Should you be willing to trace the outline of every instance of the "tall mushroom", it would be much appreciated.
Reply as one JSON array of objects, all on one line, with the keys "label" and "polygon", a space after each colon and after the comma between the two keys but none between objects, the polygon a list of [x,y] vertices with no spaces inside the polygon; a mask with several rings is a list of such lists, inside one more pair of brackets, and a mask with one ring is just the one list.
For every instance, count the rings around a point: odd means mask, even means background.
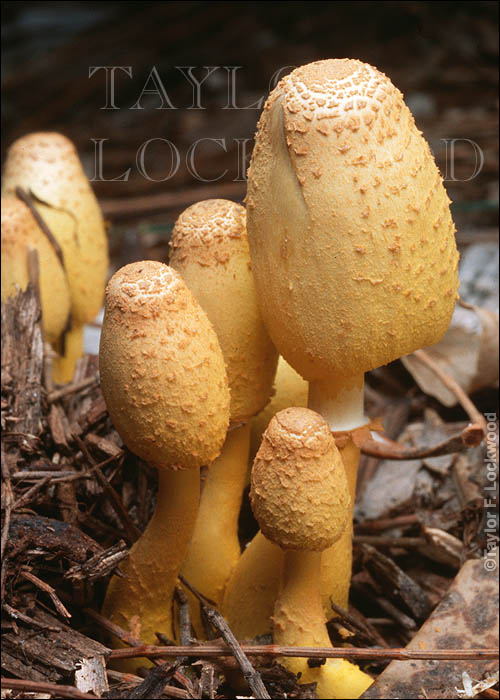
[{"label": "tall mushroom", "polygon": [[[250,497],[253,511],[265,536],[284,550],[284,569],[273,617],[273,639],[275,644],[286,646],[331,647],[322,605],[320,580],[321,552],[339,539],[350,517],[350,501],[349,490],[342,460],[328,425],[317,413],[305,408],[290,408],[277,413],[266,430],[252,469]],[[285,658],[281,663],[300,676],[299,683],[317,682],[318,698],[358,698],[369,686],[373,680],[356,666],[342,659],[330,659],[318,668],[310,668],[307,659]]]},{"label": "tall mushroom", "polygon": [[92,191],[73,144],[60,133],[31,133],[15,141],[8,150],[3,177],[2,193],[13,194],[18,186],[30,195],[34,206],[51,231],[62,249],[64,268],[68,278],[71,297],[71,326],[61,343],[62,356],[54,362],[54,380],[67,383],[73,376],[75,361],[83,354],[83,326],[96,316],[102,305],[108,264],[107,243],[103,220],[99,205]]},{"label": "tall mushroom", "polygon": [[65,329],[70,311],[70,293],[64,269],[55,249],[38,225],[28,207],[14,195],[2,196],[1,209],[1,294],[2,301],[16,294],[18,289],[25,290],[30,280],[28,254],[30,249],[37,250],[39,265],[39,284],[44,334],[49,342],[55,343]]},{"label": "tall mushroom", "polygon": [[101,386],[112,422],[129,449],[159,470],[159,488],[155,512],[143,535],[134,545],[125,564],[120,567],[126,577],[111,579],[103,609],[106,616],[147,643],[156,642],[155,631],[161,631],[173,639],[171,608],[173,589],[195,524],[199,500],[200,466],[209,464],[221,450],[229,422],[229,394],[223,356],[213,327],[177,272],[160,262],[146,261],[127,265],[114,274],[107,287],[99,357]]},{"label": "tall mushroom", "polygon": [[[220,605],[227,581],[240,556],[238,533],[238,518],[247,469],[250,433],[250,420],[269,400],[278,355],[261,320],[251,269],[246,229],[246,211],[241,205],[223,199],[211,199],[191,205],[177,219],[171,239],[170,265],[179,272],[212,323],[217,334],[225,360],[231,397],[230,416],[233,426],[228,433],[222,453],[212,465],[205,480],[196,527],[182,569],[183,575],[202,593]],[[198,636],[203,633],[197,601],[192,597],[192,619]]]},{"label": "tall mushroom", "polygon": [[[432,155],[401,95],[388,78],[373,67],[353,59],[332,59],[301,66],[283,79],[267,99],[260,121],[250,168],[247,203],[249,240],[253,271],[264,320],[278,351],[310,383],[309,406],[325,417],[334,433],[342,433],[343,457],[353,496],[359,455],[356,432],[369,424],[363,412],[363,373],[429,344],[437,342],[448,329],[458,290],[458,256],[448,198]],[[330,595],[345,597],[350,581],[350,531],[323,556],[323,601],[327,611]],[[260,561],[267,557],[267,570],[271,568],[268,547],[253,547],[249,567],[266,573]],[[244,593],[230,583],[228,590],[234,601]],[[243,611],[237,610],[242,624],[255,625]]]}]

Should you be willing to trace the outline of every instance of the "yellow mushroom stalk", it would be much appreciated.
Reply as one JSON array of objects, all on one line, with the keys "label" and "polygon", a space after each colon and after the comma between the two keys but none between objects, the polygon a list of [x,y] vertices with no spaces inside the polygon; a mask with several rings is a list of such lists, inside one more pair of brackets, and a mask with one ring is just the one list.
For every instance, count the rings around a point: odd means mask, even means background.
[{"label": "yellow mushroom stalk", "polygon": [[30,280],[28,257],[30,249],[38,252],[40,300],[42,309],[42,320],[45,338],[51,343],[55,343],[66,327],[70,310],[70,294],[67,279],[61,262],[54,247],[38,225],[28,207],[15,196],[7,195],[1,199],[1,295],[2,301],[17,294],[20,289],[25,291]]},{"label": "yellow mushroom stalk", "polygon": [[[308,405],[326,418],[333,432],[342,440],[344,464],[354,495],[359,453],[352,435],[369,424],[363,409],[364,373],[424,346],[438,342],[450,323],[458,288],[458,258],[448,197],[431,153],[400,93],[385,75],[358,60],[332,59],[301,66],[283,79],[269,96],[260,119],[249,174],[247,204],[247,226],[254,276],[264,321],[279,352],[310,384]],[[322,556],[323,598],[327,615],[330,595],[344,608],[350,581],[351,535],[348,528],[342,539]],[[255,622],[235,606],[242,587],[228,584],[228,619],[240,618],[240,631],[255,630]],[[249,567],[264,572],[266,566],[256,563],[262,548],[254,547]]]},{"label": "yellow mushroom stalk", "polygon": [[[112,277],[107,288],[99,357],[101,385],[112,422],[129,450],[159,469],[159,488],[155,513],[142,537],[134,544],[126,561],[120,568],[126,576],[111,579],[103,609],[104,615],[146,643],[156,643],[155,631],[163,632],[167,637],[174,638],[171,607],[174,587],[195,524],[199,500],[200,466],[209,464],[221,451],[229,421],[229,393],[223,356],[213,327],[178,273],[163,263],[147,261],[124,266]],[[131,662],[120,667],[132,669],[137,663]]]},{"label": "yellow mushroom stalk", "polygon": [[[172,235],[170,265],[179,272],[212,323],[217,334],[225,360],[231,397],[230,416],[233,426],[228,433],[222,452],[209,470],[202,493],[197,522],[181,573],[202,593],[220,606],[226,584],[240,556],[238,533],[238,518],[247,469],[250,433],[250,420],[269,400],[277,359],[277,353],[262,322],[252,275],[246,229],[246,211],[241,205],[223,199],[212,199],[193,204],[179,216]],[[192,598],[192,622],[199,637],[203,634],[198,601]]]},{"label": "yellow mushroom stalk", "polygon": [[83,326],[97,315],[102,305],[108,264],[107,240],[100,208],[72,143],[60,133],[31,133],[15,141],[8,150],[3,177],[2,194],[14,194],[18,186],[30,195],[33,204],[62,249],[64,269],[68,280],[71,296],[71,326],[59,343],[62,355],[55,360],[53,370],[55,380],[61,383],[71,381],[76,360],[83,354]]},{"label": "yellow mushroom stalk", "polygon": [[[284,567],[272,620],[273,641],[277,645],[323,647],[331,646],[322,604],[320,578],[322,552],[340,538],[350,518],[350,495],[342,460],[328,425],[317,413],[305,408],[290,408],[277,413],[268,426],[252,469],[250,498],[253,511],[265,536],[284,551]],[[307,659],[289,658],[279,662],[299,676],[299,684],[316,682],[318,698],[358,698],[371,684],[373,680],[356,666],[342,659],[329,659],[319,668],[310,668]]]}]

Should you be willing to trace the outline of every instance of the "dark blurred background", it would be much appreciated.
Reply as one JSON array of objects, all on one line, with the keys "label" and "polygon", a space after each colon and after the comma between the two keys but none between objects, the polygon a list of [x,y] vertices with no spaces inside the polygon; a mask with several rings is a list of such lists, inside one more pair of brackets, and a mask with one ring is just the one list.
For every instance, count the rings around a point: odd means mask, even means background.
[{"label": "dark blurred background", "polygon": [[[94,187],[110,223],[114,267],[130,259],[149,256],[165,258],[165,241],[177,214],[189,203],[208,196],[223,196],[241,201],[245,195],[244,158],[250,155],[261,99],[268,94],[271,78],[301,64],[329,57],[356,57],[386,72],[403,93],[436,157],[452,199],[459,244],[495,239],[498,208],[498,95],[498,2],[311,2],[3,2],[2,159],[9,144],[20,135],[33,130],[58,130],[74,140],[90,177],[96,174],[95,140],[102,143],[102,178],[94,178]],[[115,71],[114,110],[106,90],[106,72],[101,68],[89,77],[91,66],[126,66]],[[194,88],[186,75],[189,66],[200,82],[200,108],[192,109]],[[151,72],[155,66],[160,82],[155,85],[164,95],[141,92],[155,87]],[[136,161],[145,143],[152,138],[143,153],[145,176],[139,172]],[[450,138],[455,140],[452,171]],[[207,67],[219,67],[207,77]],[[119,179],[130,168],[128,180]]]}]

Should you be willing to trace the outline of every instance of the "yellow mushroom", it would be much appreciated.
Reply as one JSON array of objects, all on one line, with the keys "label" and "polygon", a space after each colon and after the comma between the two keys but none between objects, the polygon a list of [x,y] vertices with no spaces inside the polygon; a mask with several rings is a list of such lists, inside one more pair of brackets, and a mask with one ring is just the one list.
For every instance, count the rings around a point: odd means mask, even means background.
[{"label": "yellow mushroom", "polygon": [[25,290],[30,280],[28,265],[28,255],[30,248],[38,252],[40,300],[42,309],[42,320],[45,336],[49,342],[55,343],[66,327],[70,310],[70,293],[64,269],[55,249],[38,225],[28,207],[14,195],[2,196],[1,207],[1,296],[3,301],[16,294],[19,289]]},{"label": "yellow mushroom", "polygon": [[289,407],[307,407],[308,383],[280,356],[278,361],[274,384],[274,393],[269,402],[251,421],[250,454],[250,462],[252,462],[259,448],[263,434],[273,416],[279,411]]},{"label": "yellow mushroom", "polygon": [[15,141],[9,149],[4,169],[2,192],[13,194],[18,186],[30,194],[34,205],[61,247],[71,295],[71,328],[66,334],[64,344],[64,355],[54,362],[54,380],[67,383],[73,376],[75,361],[83,354],[83,326],[97,315],[102,305],[108,264],[107,242],[101,210],[83,170],[74,145],[60,133],[31,133]]},{"label": "yellow mushroom", "polygon": [[[350,494],[342,460],[328,425],[317,413],[305,408],[290,408],[277,413],[266,430],[252,469],[250,498],[253,511],[265,536],[285,551],[283,574],[272,620],[273,640],[276,645],[288,646],[331,647],[322,604],[320,579],[321,553],[340,538],[350,518]],[[299,683],[317,682],[318,698],[358,698],[369,686],[373,680],[356,666],[342,659],[329,659],[320,668],[311,668],[305,658],[286,658],[279,662],[296,674],[300,674]]]},{"label": "yellow mushroom", "polygon": [[[122,569],[125,578],[114,577],[110,582],[103,610],[105,615],[146,643],[154,643],[156,630],[174,638],[171,610],[173,589],[195,524],[199,501],[200,467],[212,461],[221,450],[229,423],[229,393],[223,356],[213,327],[177,272],[159,262],[135,262],[122,268],[111,279],[107,287],[99,357],[101,385],[112,422],[129,449],[159,470],[159,487],[155,513],[142,537],[134,544]],[[120,666],[131,669],[137,664],[133,662]]]},{"label": "yellow mushroom", "polygon": [[[245,481],[248,459],[251,417],[260,411],[269,399],[278,354],[269,338],[260,315],[251,270],[246,228],[246,211],[241,205],[223,199],[212,199],[193,204],[178,217],[172,236],[170,265],[179,272],[212,323],[217,334],[225,360],[231,397],[230,416],[234,426],[228,433],[222,453],[210,468],[203,489],[196,526],[181,572],[198,590],[217,604],[221,604],[226,583],[240,556],[238,533],[238,518]],[[191,597],[193,623],[198,637],[203,635],[198,601]]]},{"label": "yellow mushroom", "polygon": [[[369,423],[363,412],[363,373],[422,347],[437,342],[447,329],[454,308],[458,286],[458,256],[448,198],[432,155],[401,95],[388,78],[373,67],[354,59],[332,59],[301,66],[283,79],[267,99],[259,124],[249,175],[247,203],[248,233],[253,271],[264,321],[279,352],[310,384],[308,405],[325,417],[334,433],[343,433],[343,458],[353,497],[360,451],[352,439],[353,432]],[[351,533],[348,528],[339,542],[323,554],[322,582],[324,613],[329,614],[329,596],[345,608],[350,581]],[[263,616],[257,621],[238,606],[237,600],[250,597],[237,567],[227,589],[224,607],[230,623],[237,619],[241,636],[264,632],[270,627]],[[247,585],[268,591],[279,564],[269,556],[269,547],[255,543],[242,566],[270,577]]]}]

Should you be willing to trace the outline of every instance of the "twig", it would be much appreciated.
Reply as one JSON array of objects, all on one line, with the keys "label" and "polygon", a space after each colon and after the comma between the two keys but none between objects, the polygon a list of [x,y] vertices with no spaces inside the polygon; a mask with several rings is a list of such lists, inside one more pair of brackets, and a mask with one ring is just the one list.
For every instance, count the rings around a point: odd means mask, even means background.
[{"label": "twig", "polygon": [[97,695],[82,692],[73,686],[61,685],[43,681],[38,681],[15,679],[1,677],[1,685],[3,689],[15,690],[19,692],[45,693],[49,693],[57,698],[69,698],[77,700],[97,700]]},{"label": "twig", "polygon": [[110,504],[113,508],[121,521],[123,525],[128,538],[133,544],[142,534],[141,532],[133,522],[130,517],[120,498],[105,476],[101,472],[95,460],[90,453],[85,443],[80,437],[76,436],[75,440],[87,459],[95,470],[96,477],[99,483],[103,488],[106,496]]},{"label": "twig", "polygon": [[182,582],[198,599],[209,622],[219,631],[239,666],[250,689],[255,697],[261,699],[271,699],[263,682],[259,672],[254,669],[247,656],[223,617],[217,610],[206,603],[203,595],[180,574],[179,578]]},{"label": "twig", "polygon": [[474,404],[462,388],[453,377],[443,371],[439,366],[429,355],[425,350],[418,350],[413,353],[414,357],[428,368],[438,377],[445,387],[451,391],[455,396],[471,420],[472,425],[465,429],[464,434],[470,429],[477,428],[482,429],[484,437],[487,431],[487,423],[485,418],[478,410]]},{"label": "twig", "polygon": [[0,450],[1,462],[1,470],[2,480],[4,487],[2,497],[2,506],[5,511],[4,521],[2,526],[0,544],[0,562],[1,566],[0,583],[0,600],[4,601],[5,584],[7,573],[7,567],[4,563],[4,556],[10,530],[11,517],[13,509],[13,495],[10,476],[10,471],[7,458],[4,453],[3,443]]},{"label": "twig", "polygon": [[405,630],[409,630],[414,632],[417,628],[416,622],[410,617],[403,612],[390,601],[381,595],[375,596],[371,589],[364,585],[353,581],[352,584],[352,588],[358,592],[364,599],[379,607],[393,619],[399,626]]},{"label": "twig", "polygon": [[424,448],[412,447],[387,439],[384,435],[384,442],[368,438],[361,446],[361,452],[366,455],[376,457],[380,459],[405,460],[420,459],[445,455],[460,452],[467,448],[479,445],[484,437],[484,429],[476,424],[470,424],[463,431],[429,448]]},{"label": "twig", "polygon": [[34,627],[42,630],[54,632],[60,632],[59,628],[41,623],[37,620],[23,613],[12,607],[6,603],[3,603],[2,607],[9,616],[16,620],[19,620],[26,623],[31,627]]},{"label": "twig", "polygon": [[50,480],[54,477],[58,476],[59,477],[65,476],[66,477],[73,476],[78,473],[73,470],[71,471],[53,470],[39,470],[35,471],[20,471],[12,473],[12,479],[16,481],[20,481],[37,480],[41,478],[46,478]]},{"label": "twig", "polygon": [[121,539],[119,542],[105,550],[96,554],[83,563],[74,565],[64,574],[64,578],[78,580],[92,581],[102,577],[109,573],[124,559],[128,557],[129,550],[125,542]]},{"label": "twig", "polygon": [[221,634],[224,640],[229,647],[234,657],[238,663],[249,687],[255,697],[261,699],[270,699],[271,697],[265,687],[259,672],[254,669],[247,656],[238,642],[221,614],[216,610],[208,606],[204,606],[204,611],[209,621]]},{"label": "twig", "polygon": [[[453,660],[483,661],[498,658],[499,648],[449,649],[442,649],[426,650],[402,648],[381,649],[377,648],[321,647],[293,647],[273,645],[255,645],[243,644],[239,646],[243,653],[249,656],[288,657],[311,658],[340,658],[369,660],[378,659],[401,660],[434,660],[438,661]],[[185,656],[205,658],[211,658],[219,656],[234,656],[233,650],[227,646],[212,644],[207,645],[179,646],[163,646],[146,645],[130,649],[120,649],[112,650],[109,659],[122,659],[143,656],[150,659],[165,658],[174,658],[178,656]]]},{"label": "twig", "polygon": [[64,270],[65,270],[64,257],[63,252],[58,242],[48,226],[32,202],[32,196],[22,188],[18,186],[15,189],[16,196],[27,206],[38,225],[51,244]]},{"label": "twig", "polygon": [[359,523],[354,526],[355,531],[361,530],[376,531],[374,532],[401,527],[409,527],[419,523],[418,516],[414,512],[413,514],[403,515],[392,518],[382,518],[375,520],[370,520]]},{"label": "twig", "polygon": [[0,559],[3,564],[5,549],[9,535],[12,507],[13,496],[12,491],[10,477],[7,477],[4,482],[3,507],[4,505],[5,515],[2,529],[0,545]]},{"label": "twig", "polygon": [[[106,672],[109,680],[122,683],[132,684],[136,686],[140,685],[144,679],[133,674],[119,672],[108,668]],[[187,691],[171,685],[165,685],[163,688],[163,694],[167,695],[171,698],[175,698],[181,700],[188,700],[191,696]]]},{"label": "twig", "polygon": [[50,477],[45,477],[36,483],[32,486],[23,494],[22,494],[18,500],[13,503],[12,510],[13,512],[19,508],[29,503],[32,499],[35,494],[40,490],[50,481]]},{"label": "twig", "polygon": [[[98,613],[94,610],[90,608],[84,608],[83,612],[95,620],[103,628],[126,644],[130,645],[132,647],[136,648],[145,646],[141,640],[135,637],[119,626],[112,622],[107,618]],[[152,658],[152,663],[156,665],[161,665],[162,662]]]},{"label": "twig", "polygon": [[54,588],[30,572],[23,568],[20,571],[21,576],[32,583],[41,590],[47,593],[51,599],[56,609],[60,615],[67,618],[71,618],[72,616],[59,599]]},{"label": "twig", "polygon": [[111,463],[119,460],[123,457],[124,451],[122,450],[119,454],[113,455],[98,463],[83,472],[77,472],[63,476],[52,478],[52,483],[67,482],[82,479],[86,479],[91,478],[94,472]]},{"label": "twig", "polygon": [[421,547],[427,545],[428,541],[422,537],[395,537],[387,536],[365,535],[354,535],[353,540],[354,544],[367,544],[376,547],[389,547],[412,548]]},{"label": "twig", "polygon": [[159,194],[144,196],[102,200],[100,205],[105,216],[115,220],[119,218],[126,218],[131,215],[148,214],[158,211],[175,208],[183,208],[201,199],[214,198],[224,198],[243,199],[245,192],[245,187],[240,183],[225,183],[217,185],[209,185],[168,193],[164,192]]},{"label": "twig", "polygon": [[184,590],[176,585],[174,593],[175,598],[178,604],[179,626],[179,641],[182,646],[186,646],[190,644],[191,640],[191,622],[189,604],[188,598]]},{"label": "twig", "polygon": [[[172,669],[172,664],[164,663],[149,670],[144,680],[128,693],[128,698],[132,700],[146,698],[161,698],[164,694],[168,676]],[[191,697],[187,691],[182,691],[187,694],[180,697]]]},{"label": "twig", "polygon": [[[29,280],[32,286],[38,308],[42,309],[40,285],[40,267],[38,250],[35,248],[28,247],[27,263]],[[42,332],[42,336],[45,337],[43,318],[43,311],[40,320],[40,324]]]},{"label": "twig", "polygon": [[486,689],[479,694],[479,697],[487,698],[491,698],[493,700],[497,700],[499,697],[499,691],[489,688],[490,689]]},{"label": "twig", "polygon": [[98,376],[93,376],[85,379],[78,383],[68,385],[60,389],[52,391],[47,398],[48,403],[50,404],[68,396],[79,392],[87,388],[98,384],[99,380]]},{"label": "twig", "polygon": [[388,645],[378,631],[365,619],[361,619],[362,615],[356,610],[358,618],[349,611],[344,609],[339,606],[330,598],[330,604],[333,610],[339,617],[332,620],[334,622],[338,622],[342,625],[346,626],[352,632],[361,636],[361,640],[369,644],[380,645],[387,649]]}]

